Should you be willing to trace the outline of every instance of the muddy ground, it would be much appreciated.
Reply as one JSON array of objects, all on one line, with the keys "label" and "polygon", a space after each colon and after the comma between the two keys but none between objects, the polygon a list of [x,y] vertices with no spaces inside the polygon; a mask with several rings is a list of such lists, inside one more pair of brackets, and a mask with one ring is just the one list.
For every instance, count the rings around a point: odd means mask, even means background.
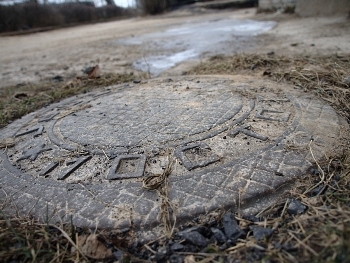
[{"label": "muddy ground", "polygon": [[[154,77],[158,75],[164,76],[179,75],[215,54],[252,53],[263,53],[274,52],[279,55],[290,55],[297,54],[314,55],[339,54],[350,53],[350,19],[343,17],[299,18],[295,15],[274,13],[268,14],[263,13],[258,14],[255,8],[235,10],[211,10],[198,7],[190,6],[160,16],[144,17],[139,17],[118,21],[80,26],[26,35],[0,37],[0,87],[51,80],[58,75],[65,80],[69,80],[83,74],[82,69],[99,63],[100,73],[118,73],[133,72],[138,75],[141,71],[136,68],[141,68]],[[195,55],[186,53],[188,42],[181,42],[178,47],[165,42],[166,47],[161,47],[164,40],[163,33],[183,28],[183,25],[195,24],[199,33],[207,30],[206,25],[220,21],[232,21],[244,20],[271,21],[276,22],[271,30],[258,33],[254,32],[248,36],[244,36],[245,28],[241,28],[240,36],[227,37],[228,31],[225,39],[219,43],[214,43],[212,48],[201,49]],[[137,67],[137,64],[149,65],[148,59],[161,56],[173,56],[177,56],[174,62],[157,71],[153,71],[144,67]],[[131,45],[129,41],[133,39],[140,39]],[[145,34],[151,42],[144,42]],[[187,36],[191,38],[196,36],[196,32]],[[184,58],[177,60],[179,52]],[[172,36],[175,42],[177,36]],[[196,41],[203,42],[203,38]]]}]

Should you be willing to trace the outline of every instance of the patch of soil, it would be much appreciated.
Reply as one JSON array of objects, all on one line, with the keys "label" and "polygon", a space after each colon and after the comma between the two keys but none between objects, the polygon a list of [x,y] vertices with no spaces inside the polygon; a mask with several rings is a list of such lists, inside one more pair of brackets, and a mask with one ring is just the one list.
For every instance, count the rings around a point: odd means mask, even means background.
[{"label": "patch of soil", "polygon": [[[288,14],[256,14],[256,8],[233,10],[224,10],[216,11],[199,8],[184,8],[159,16],[134,18],[111,22],[67,28],[27,35],[0,37],[0,62],[2,66],[0,70],[1,87],[26,83],[35,83],[54,79],[58,75],[66,79],[72,79],[82,75],[84,69],[98,64],[102,73],[123,73],[138,72],[134,68],[132,63],[149,55],[150,51],[147,46],[137,45],[125,45],[118,43],[118,40],[149,33],[161,32],[187,23],[195,23],[220,19],[249,19],[278,21],[277,26],[268,32],[254,38],[255,45],[249,45],[249,50],[237,49],[237,52],[260,53],[274,52],[283,55],[306,54],[310,55],[319,54],[350,53],[350,20],[344,17],[301,18]],[[178,75],[211,56],[213,54],[202,54],[201,59],[193,59],[177,65],[161,74],[162,76]]]}]

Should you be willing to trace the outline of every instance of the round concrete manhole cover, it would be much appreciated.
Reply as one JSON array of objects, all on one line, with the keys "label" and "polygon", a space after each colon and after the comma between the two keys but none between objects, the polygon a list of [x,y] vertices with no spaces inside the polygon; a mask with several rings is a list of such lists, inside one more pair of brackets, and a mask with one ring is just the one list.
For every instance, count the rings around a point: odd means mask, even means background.
[{"label": "round concrete manhole cover", "polygon": [[157,79],[138,84],[126,84],[112,87],[68,99],[28,115],[1,130],[1,140],[14,138],[15,145],[1,151],[0,168],[1,198],[6,201],[6,209],[32,214],[44,221],[48,217],[55,221],[68,221],[73,214],[73,222],[79,226],[121,228],[132,226],[138,229],[145,229],[159,225],[160,199],[157,192],[142,188],[143,180],[162,173],[172,164],[169,180],[168,197],[173,204],[178,222],[182,222],[218,208],[235,208],[247,213],[258,212],[269,204],[298,177],[303,175],[314,161],[310,154],[309,143],[313,141],[312,148],[317,160],[339,148],[342,129],[348,126],[331,107],[308,94],[298,92],[286,85],[247,77],[205,77],[197,76],[168,79]]}]

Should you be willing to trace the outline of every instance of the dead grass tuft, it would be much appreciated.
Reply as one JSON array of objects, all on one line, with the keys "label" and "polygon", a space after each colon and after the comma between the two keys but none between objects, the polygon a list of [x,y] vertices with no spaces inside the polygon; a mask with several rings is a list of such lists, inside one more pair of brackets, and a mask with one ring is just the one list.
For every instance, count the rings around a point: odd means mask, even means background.
[{"label": "dead grass tuft", "polygon": [[212,57],[209,61],[205,62],[189,71],[188,74],[250,74],[264,76],[279,82],[286,82],[291,84],[296,88],[304,91],[317,93],[321,98],[332,104],[342,116],[349,117],[350,107],[350,81],[346,78],[350,76],[350,55],[338,56],[340,55],[312,57],[304,56],[289,57],[273,55],[241,54],[236,56],[227,57],[220,55]]},{"label": "dead grass tuft", "polygon": [[47,82],[36,84],[28,84],[17,86],[4,87],[0,88],[0,128],[5,126],[10,122],[40,108],[51,103],[59,101],[65,98],[79,94],[88,92],[94,89],[131,81],[136,77],[132,74],[105,74],[97,78],[91,78],[85,77],[74,79],[64,83],[53,83]]},{"label": "dead grass tuft", "polygon": [[175,160],[169,160],[168,156],[168,163],[162,174],[157,174],[148,176],[143,179],[143,188],[150,190],[156,190],[160,200],[160,212],[159,217],[164,229],[165,235],[170,239],[173,233],[176,223],[176,207],[170,200],[168,196],[169,184],[168,178],[172,171]]},{"label": "dead grass tuft", "polygon": [[29,217],[22,217],[18,218],[14,217],[7,217],[0,209],[0,244],[1,248],[0,253],[0,262],[72,262],[76,261],[83,262],[89,262],[89,259],[87,258],[81,253],[79,248],[74,251],[71,249],[77,246],[75,242],[75,232],[69,226],[58,226],[46,224],[42,225]]}]

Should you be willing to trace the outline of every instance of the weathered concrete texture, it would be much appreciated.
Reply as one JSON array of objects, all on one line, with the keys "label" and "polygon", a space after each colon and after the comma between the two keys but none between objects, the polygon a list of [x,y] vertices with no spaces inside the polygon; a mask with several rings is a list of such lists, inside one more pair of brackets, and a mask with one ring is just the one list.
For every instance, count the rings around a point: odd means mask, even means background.
[{"label": "weathered concrete texture", "polygon": [[296,5],[295,13],[303,17],[312,16],[325,16],[341,14],[344,15],[348,15],[350,11],[350,0],[297,0]]},{"label": "weathered concrete texture", "polygon": [[290,8],[294,8],[296,5],[297,0],[259,0],[259,8],[263,10],[280,9]]},{"label": "weathered concrete texture", "polygon": [[156,79],[138,84],[125,84],[74,97],[49,106],[26,116],[1,130],[0,139],[15,138],[15,146],[0,152],[0,198],[8,211],[31,214],[44,221],[50,217],[52,222],[69,220],[73,215],[73,222],[80,226],[118,228],[132,227],[146,230],[159,224],[160,200],[156,192],[142,188],[142,180],[148,176],[162,173],[169,162],[175,161],[169,179],[169,198],[177,207],[177,222],[180,223],[218,208],[237,208],[248,214],[256,213],[274,201],[276,197],[307,170],[314,163],[309,150],[310,140],[317,160],[341,148],[342,129],[348,125],[331,107],[309,95],[295,90],[283,84],[245,77],[202,77],[196,76],[170,79]]}]

